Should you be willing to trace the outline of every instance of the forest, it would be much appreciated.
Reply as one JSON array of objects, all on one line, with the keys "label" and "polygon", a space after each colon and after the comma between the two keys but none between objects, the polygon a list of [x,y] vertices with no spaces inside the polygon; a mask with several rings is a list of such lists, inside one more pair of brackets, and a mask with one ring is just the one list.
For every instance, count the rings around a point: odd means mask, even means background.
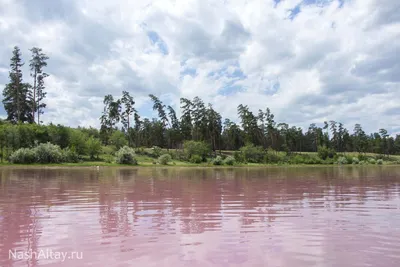
[{"label": "forest", "polygon": [[[377,159],[400,154],[400,135],[390,136],[386,129],[380,129],[376,132],[367,134],[359,123],[350,130],[346,129],[342,123],[334,120],[311,124],[306,130],[283,122],[277,122],[271,110],[267,107],[263,110],[254,111],[247,105],[238,105],[237,110],[237,122],[225,119],[209,104],[204,103],[198,96],[193,99],[180,98],[180,118],[171,106],[166,106],[157,96],[149,94],[154,109],[158,113],[158,118],[142,118],[135,108],[135,100],[129,91],[123,91],[122,96],[104,95],[104,110],[99,116],[100,129],[89,127],[72,128],[67,126],[51,124],[43,125],[41,115],[45,116],[46,102],[46,92],[45,81],[49,74],[45,72],[48,58],[39,47],[30,48],[31,56],[29,64],[31,82],[24,82],[22,69],[24,65],[20,49],[15,46],[10,61],[9,82],[4,86],[2,103],[7,114],[6,120],[0,120],[0,153],[1,161],[5,160],[17,163],[47,162],[52,160],[40,159],[33,154],[46,153],[46,149],[56,149],[60,155],[56,162],[67,161],[79,161],[87,157],[98,160],[108,158],[101,155],[116,156],[121,149],[132,156],[146,153],[157,158],[167,153],[171,158],[185,161],[198,162],[210,160],[216,162],[230,157],[237,162],[251,162],[258,163],[285,162],[291,163],[294,157],[302,163],[326,163],[327,158],[332,158],[332,162],[342,161],[337,157],[349,153],[358,153],[358,158],[363,160],[362,156],[371,153],[379,155]],[[346,162],[357,161],[350,157]],[[281,156],[277,159],[270,155]],[[301,161],[298,155],[303,155]]]}]

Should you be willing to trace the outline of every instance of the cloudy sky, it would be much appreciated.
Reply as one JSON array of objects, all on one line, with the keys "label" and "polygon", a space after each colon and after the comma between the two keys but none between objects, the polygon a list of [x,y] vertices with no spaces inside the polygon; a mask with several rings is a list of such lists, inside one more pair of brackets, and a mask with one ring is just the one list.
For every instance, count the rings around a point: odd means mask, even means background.
[{"label": "cloudy sky", "polygon": [[[121,95],[122,90],[127,90],[135,97],[136,105],[142,116],[154,116],[147,95],[151,93],[160,97],[164,102],[178,108],[180,97],[192,98],[198,96],[210,103],[224,116],[237,121],[237,104],[246,104],[255,112],[270,107],[277,121],[307,127],[311,123],[322,123],[325,119],[343,122],[350,130],[358,122],[368,131],[376,131],[380,128],[387,128],[391,134],[400,133],[400,0],[178,0],[112,0],[0,0],[0,89],[8,82],[9,60],[13,46],[19,45],[26,63],[24,79],[30,81],[28,63],[30,55],[29,47],[40,46],[50,58],[47,71],[51,75],[47,80],[48,98],[43,121],[72,125],[98,126],[102,108],[102,100],[105,94]],[[1,104],[0,116],[6,115]]]}]

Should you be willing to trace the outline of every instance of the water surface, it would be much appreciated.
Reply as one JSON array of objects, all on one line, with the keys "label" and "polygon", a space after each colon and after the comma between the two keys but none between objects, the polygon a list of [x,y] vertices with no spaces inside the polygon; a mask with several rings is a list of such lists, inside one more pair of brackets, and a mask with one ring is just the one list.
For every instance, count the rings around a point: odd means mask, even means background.
[{"label": "water surface", "polygon": [[[400,266],[400,167],[331,167],[299,168],[239,168],[233,169],[169,168],[144,168],[136,169],[102,168],[98,170],[91,168],[0,168],[0,266],[175,266],[308,266]],[[38,253],[17,257],[10,255],[10,251],[16,253],[33,252]],[[64,260],[55,258],[56,252],[68,254]]]}]

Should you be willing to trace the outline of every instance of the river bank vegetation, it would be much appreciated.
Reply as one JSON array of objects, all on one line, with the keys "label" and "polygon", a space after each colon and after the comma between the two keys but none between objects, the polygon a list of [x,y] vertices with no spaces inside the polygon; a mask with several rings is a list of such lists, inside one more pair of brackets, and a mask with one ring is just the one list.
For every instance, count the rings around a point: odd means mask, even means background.
[{"label": "river bank vegetation", "polygon": [[400,162],[400,135],[393,137],[384,128],[369,134],[364,132],[360,124],[356,124],[351,133],[340,121],[325,121],[318,125],[313,123],[306,129],[277,122],[270,109],[254,111],[246,105],[238,105],[237,110],[237,122],[225,119],[210,104],[206,105],[198,96],[193,99],[181,98],[179,117],[172,106],[166,106],[157,96],[149,95],[158,118],[142,118],[135,108],[134,97],[127,91],[123,91],[120,98],[109,94],[104,97],[104,108],[100,118],[100,129],[89,127],[74,128],[53,124],[43,125],[40,119],[45,112],[46,105],[45,101],[46,95],[45,78],[49,76],[44,71],[48,57],[38,48],[31,48],[32,57],[29,64],[32,83],[23,82],[22,71],[23,64],[20,49],[15,46],[10,63],[9,82],[3,90],[3,104],[8,117],[0,122],[0,160],[5,163],[27,164],[70,163],[78,164],[183,165],[213,165],[308,164],[384,164]]}]

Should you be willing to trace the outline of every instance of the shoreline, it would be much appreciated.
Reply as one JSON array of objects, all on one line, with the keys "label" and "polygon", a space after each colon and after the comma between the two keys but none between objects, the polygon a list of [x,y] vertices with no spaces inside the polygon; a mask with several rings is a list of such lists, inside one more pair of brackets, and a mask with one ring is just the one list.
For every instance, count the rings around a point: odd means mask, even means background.
[{"label": "shoreline", "polygon": [[381,165],[373,164],[248,164],[226,165],[198,164],[174,164],[163,165],[157,164],[148,164],[130,165],[110,163],[97,164],[93,164],[89,163],[71,163],[49,164],[15,164],[1,163],[0,168],[94,168],[98,167],[115,168],[128,168],[133,169],[138,168],[194,168],[192,169],[201,168],[228,169],[229,168],[291,168],[302,167],[300,168],[309,167],[353,167],[396,167],[400,167],[400,164],[385,164]]}]

